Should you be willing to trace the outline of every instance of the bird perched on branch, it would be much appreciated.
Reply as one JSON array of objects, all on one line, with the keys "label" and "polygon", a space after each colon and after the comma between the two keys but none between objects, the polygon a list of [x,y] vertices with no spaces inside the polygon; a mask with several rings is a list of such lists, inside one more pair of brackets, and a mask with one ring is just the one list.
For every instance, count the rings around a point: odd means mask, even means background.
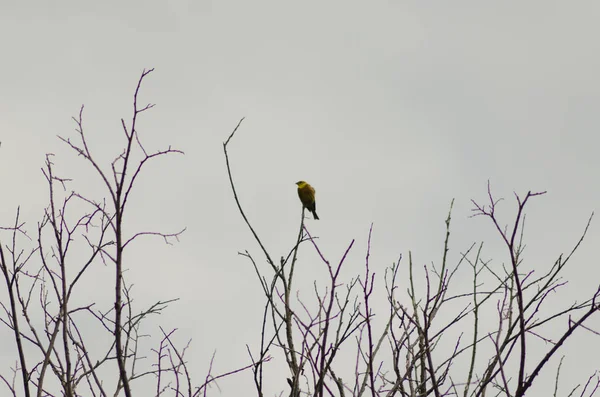
[{"label": "bird perched on branch", "polygon": [[315,220],[320,220],[316,212],[315,189],[311,185],[304,181],[300,181],[296,183],[298,187],[298,195],[303,205],[303,207],[310,211],[313,215]]}]

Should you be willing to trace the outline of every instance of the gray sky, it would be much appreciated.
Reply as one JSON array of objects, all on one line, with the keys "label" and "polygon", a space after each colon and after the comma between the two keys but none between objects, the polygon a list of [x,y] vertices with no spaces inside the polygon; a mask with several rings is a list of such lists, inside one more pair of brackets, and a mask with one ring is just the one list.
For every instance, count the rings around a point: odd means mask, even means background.
[{"label": "gray sky", "polygon": [[[221,145],[242,116],[247,117],[230,147],[234,176],[244,208],[274,258],[287,254],[296,236],[300,212],[294,182],[304,178],[316,188],[320,222],[309,222],[312,233],[320,237],[320,246],[334,262],[353,238],[357,240],[347,271],[361,274],[369,225],[374,222],[372,264],[378,272],[410,250],[419,265],[441,260],[445,216],[454,197],[453,260],[474,241],[487,240],[488,254],[499,265],[508,261],[488,221],[469,218],[472,198],[485,201],[487,180],[499,197],[506,196],[505,208],[513,210],[512,193],[547,190],[549,194],[532,202],[527,225],[529,267],[546,269],[561,252],[570,250],[600,200],[598,140],[600,93],[600,4],[586,1],[458,2],[361,1],[297,2],[233,1],[62,2],[58,5],[40,1],[0,4],[0,33],[3,59],[0,69],[0,158],[4,184],[0,223],[11,223],[18,204],[32,231],[45,203],[46,188],[41,171],[45,153],[55,153],[57,167],[86,191],[101,194],[93,170],[55,137],[76,137],[72,120],[83,103],[86,133],[98,157],[108,160],[120,151],[120,117],[130,117],[133,90],[143,68],[156,68],[142,87],[141,102],[158,104],[140,120],[139,131],[149,150],[172,146],[186,153],[157,161],[140,180],[128,221],[130,229],[173,231],[188,227],[180,243],[169,247],[148,238],[133,247],[128,276],[141,306],[159,299],[181,297],[162,317],[150,320],[147,330],[155,333],[157,325],[177,327],[180,340],[193,339],[190,355],[199,383],[213,350],[217,350],[216,371],[226,371],[248,362],[245,344],[256,345],[263,299],[253,269],[237,252],[247,249],[262,259],[234,204],[227,178]],[[596,288],[600,275],[593,249],[600,237],[594,225],[570,272],[565,294],[573,297]],[[564,371],[567,386],[584,381],[597,364],[577,356],[586,352],[582,337],[566,346],[573,351],[569,365],[588,363],[586,373]],[[322,266],[307,246],[298,278],[310,286],[314,269]],[[250,373],[220,383],[223,395],[235,395],[251,386]],[[282,377],[270,392],[286,388]],[[105,270],[106,288],[112,289],[110,272]],[[3,361],[2,372],[15,360]]]}]

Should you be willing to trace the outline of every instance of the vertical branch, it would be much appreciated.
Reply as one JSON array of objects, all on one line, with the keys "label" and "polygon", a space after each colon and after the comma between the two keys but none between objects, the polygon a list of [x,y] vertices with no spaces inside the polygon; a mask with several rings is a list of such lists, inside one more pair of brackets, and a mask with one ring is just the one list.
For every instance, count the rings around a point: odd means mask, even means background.
[{"label": "vertical branch", "polygon": [[519,196],[515,194],[518,205],[517,212],[510,237],[506,233],[500,225],[495,213],[496,206],[499,200],[494,200],[491,191],[490,185],[488,181],[488,195],[490,202],[489,208],[478,205],[476,202],[472,201],[475,205],[475,215],[484,215],[490,218],[503,240],[509,252],[512,270],[512,276],[516,289],[516,297],[519,314],[517,319],[519,324],[519,334],[520,354],[517,384],[517,389],[514,396],[521,397],[524,393],[526,355],[526,332],[525,307],[523,295],[522,281],[518,272],[520,250],[515,244],[515,240],[521,225],[521,219],[524,214],[524,208],[529,198],[545,194],[546,192],[542,192],[532,193],[530,190],[522,201]]},{"label": "vertical branch", "polygon": [[[15,288],[15,284],[17,277],[17,273],[21,270],[14,264],[11,275],[11,273],[8,268],[2,244],[0,242],[0,269],[2,272],[7,288],[10,304],[10,309],[9,313],[14,338],[16,342],[22,379],[24,395],[27,397],[31,397],[30,384],[30,376],[28,370],[27,362],[24,351],[22,337],[19,322],[19,318],[16,305]],[[13,235],[13,241],[15,240],[17,231],[20,231],[19,217],[20,211],[20,206],[17,210],[14,227],[12,231]]]},{"label": "vertical branch", "polygon": [[114,330],[116,354],[120,377],[120,381],[126,396],[131,397],[132,395],[129,379],[126,367],[126,352],[123,351],[122,322],[122,317],[123,303],[122,299],[123,279],[123,258],[124,242],[122,229],[125,206],[125,199],[127,170],[129,163],[133,140],[137,133],[136,128],[137,117],[140,112],[146,109],[138,110],[137,105],[137,99],[140,87],[145,76],[153,71],[153,68],[148,71],[143,71],[136,88],[134,95],[134,111],[130,129],[128,132],[123,119],[122,123],[126,139],[126,146],[125,153],[119,157],[123,160],[123,164],[119,174],[115,169],[115,162],[113,162],[113,172],[116,183],[115,190],[115,235],[116,239],[115,274],[115,300],[114,304],[115,314],[115,321]]},{"label": "vertical branch", "polygon": [[523,390],[522,390],[525,374],[526,352],[526,344],[525,315],[523,297],[523,292],[520,278],[517,267],[519,262],[519,251],[515,249],[515,239],[524,207],[528,199],[533,195],[529,191],[521,204],[520,198],[516,196],[519,204],[518,211],[510,241],[508,248],[509,248],[511,257],[511,262],[515,283],[517,290],[517,302],[519,313],[519,326],[520,354],[518,380],[518,384],[516,392],[516,396],[519,397],[523,395]]},{"label": "vertical branch", "polygon": [[288,364],[292,373],[291,390],[290,397],[298,397],[300,393],[299,385],[300,369],[295,348],[293,333],[293,321],[292,323],[293,312],[291,309],[291,304],[290,297],[294,271],[297,258],[297,252],[303,236],[305,215],[305,209],[303,205],[302,210],[301,221],[297,239],[295,246],[293,250],[293,255],[290,267],[290,271],[286,281],[285,273],[283,271],[284,262],[282,262],[282,270],[281,272],[284,290],[285,327],[287,344],[288,344]]},{"label": "vertical branch", "polygon": [[367,362],[370,386],[371,390],[371,395],[375,397],[375,387],[373,366],[374,354],[373,336],[371,320],[371,311],[369,303],[369,299],[373,291],[375,273],[370,274],[369,258],[370,256],[371,240],[373,224],[371,224],[367,245],[367,252],[365,260],[366,273],[365,276],[365,281],[360,283],[363,289],[363,300],[365,304],[365,319],[367,331],[368,345],[367,358],[368,362]]},{"label": "vertical branch", "polygon": [[[419,346],[417,354],[410,349],[407,352],[407,357],[414,356],[415,364],[413,368],[416,385],[415,392],[420,395],[425,393],[426,389],[426,366],[425,345],[423,341],[423,333],[419,318],[419,305],[416,294],[416,290],[414,284],[412,253],[409,250],[409,279],[410,283],[408,292],[411,302],[413,311],[412,316],[408,316],[409,320],[413,323],[417,331],[417,342]],[[427,286],[429,289],[429,279],[427,279]]]},{"label": "vertical branch", "polygon": [[[65,377],[63,386],[65,395],[69,397],[73,396],[72,363],[70,354],[71,350],[69,342],[68,329],[69,324],[68,317],[68,303],[66,264],[66,248],[71,237],[68,228],[65,227],[65,209],[68,199],[64,201],[62,208],[57,211],[55,200],[54,184],[55,180],[63,181],[54,176],[50,156],[47,156],[46,163],[46,177],[48,182],[49,194],[49,213],[46,214],[53,232],[57,251],[56,259],[58,263],[60,274],[60,289],[57,293],[57,298],[59,303],[61,332],[62,345],[64,353],[65,365]],[[63,238],[66,232],[66,244]]]},{"label": "vertical branch", "polygon": [[464,397],[467,397],[474,371],[477,351],[477,343],[479,335],[479,305],[477,296],[478,292],[478,285],[477,283],[479,271],[477,269],[477,264],[479,263],[481,252],[483,247],[483,243],[480,243],[475,259],[471,264],[473,271],[473,335],[471,356],[468,374],[464,389]]}]

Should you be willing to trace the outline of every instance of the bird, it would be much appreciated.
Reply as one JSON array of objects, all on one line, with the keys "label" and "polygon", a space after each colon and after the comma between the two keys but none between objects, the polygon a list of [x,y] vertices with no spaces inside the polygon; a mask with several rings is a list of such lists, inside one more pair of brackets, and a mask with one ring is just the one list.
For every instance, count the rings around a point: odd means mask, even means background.
[{"label": "bird", "polygon": [[313,215],[315,220],[320,220],[316,212],[315,189],[311,185],[304,181],[300,181],[295,183],[298,187],[298,195],[302,203],[304,208],[308,209]]}]

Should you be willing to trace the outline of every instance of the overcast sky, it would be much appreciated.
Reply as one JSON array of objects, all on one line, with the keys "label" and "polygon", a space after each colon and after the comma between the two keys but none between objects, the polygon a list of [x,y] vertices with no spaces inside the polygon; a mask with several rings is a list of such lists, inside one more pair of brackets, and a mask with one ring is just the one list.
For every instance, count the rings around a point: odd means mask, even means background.
[{"label": "overcast sky", "polygon": [[[143,69],[155,68],[142,87],[140,100],[157,106],[143,115],[138,130],[148,149],[179,148],[186,154],[156,161],[139,181],[128,221],[128,230],[187,231],[173,247],[149,238],[132,246],[128,274],[140,306],[159,300],[180,297],[162,316],[148,321],[146,332],[155,333],[158,325],[177,329],[180,340],[193,339],[189,355],[199,383],[215,348],[217,373],[247,364],[246,344],[257,346],[263,298],[253,268],[237,252],[248,249],[261,261],[259,251],[236,208],[227,179],[222,144],[241,117],[247,117],[229,147],[235,181],[248,216],[275,259],[287,253],[296,238],[300,212],[295,182],[304,179],[316,187],[319,221],[307,221],[325,253],[335,262],[353,238],[357,241],[348,262],[349,272],[362,272],[369,225],[374,222],[372,264],[377,273],[411,250],[416,264],[440,263],[445,218],[454,197],[452,261],[473,242],[486,241],[489,256],[500,266],[508,260],[490,223],[481,218],[470,218],[471,199],[486,200],[487,180],[508,209],[514,209],[513,192],[549,191],[531,203],[527,229],[529,269],[549,267],[560,253],[571,249],[600,200],[598,138],[600,123],[600,3],[589,1],[454,2],[380,1],[200,1],[5,2],[0,5],[1,64],[0,69],[0,162],[3,182],[0,223],[11,224],[18,204],[32,233],[45,205],[47,189],[41,171],[46,153],[54,153],[57,167],[78,188],[102,198],[98,175],[56,137],[76,137],[72,118],[85,103],[84,124],[92,149],[106,162],[118,154],[123,141],[119,118],[131,116],[133,91]],[[565,297],[596,289],[600,276],[595,248],[600,241],[598,229],[594,224],[571,269]],[[565,372],[566,384],[574,386],[598,368],[597,357],[585,357],[585,342],[572,343],[571,366],[587,362],[586,372]],[[222,395],[234,396],[252,386],[250,373],[220,383]],[[313,268],[323,267],[307,245],[297,275],[310,286]],[[110,272],[106,272],[106,285],[89,280],[89,289],[112,288]],[[12,356],[0,359],[2,373],[15,362]],[[284,378],[278,378],[269,391],[286,390]]]}]

